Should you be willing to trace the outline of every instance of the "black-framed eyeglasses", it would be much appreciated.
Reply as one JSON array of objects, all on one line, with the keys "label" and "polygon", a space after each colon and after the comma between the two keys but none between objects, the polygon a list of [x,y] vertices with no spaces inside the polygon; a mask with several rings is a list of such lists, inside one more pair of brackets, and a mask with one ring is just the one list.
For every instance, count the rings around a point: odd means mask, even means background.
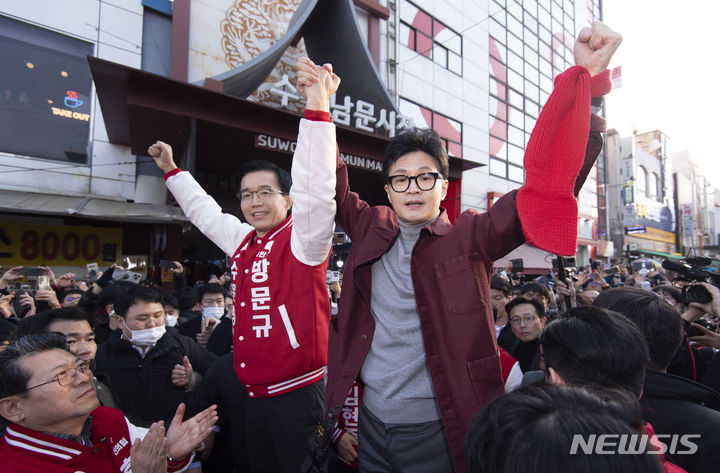
[{"label": "black-framed eyeglasses", "polygon": [[61,386],[67,386],[72,384],[76,379],[79,371],[85,374],[90,373],[89,363],[84,363],[76,367],[71,368],[64,370],[48,381],[31,387],[25,388],[22,392],[28,391],[32,389],[56,382]]},{"label": "black-framed eyeglasses", "polygon": [[275,194],[285,195],[286,193],[278,190],[270,189],[262,189],[255,191],[246,191],[240,192],[236,195],[238,199],[242,202],[247,203],[251,202],[253,194],[257,195],[258,198],[265,201],[268,200]]},{"label": "black-framed eyeglasses", "polygon": [[415,176],[399,175],[395,175],[387,177],[387,182],[395,192],[404,192],[409,189],[411,181],[415,181],[416,185],[420,190],[425,191],[431,190],[435,186],[436,180],[442,176],[437,172],[425,172]]},{"label": "black-framed eyeglasses", "polygon": [[532,324],[535,320],[540,318],[537,316],[529,316],[527,317],[515,317],[510,319],[510,321],[511,325],[515,325],[519,326],[523,324],[523,323],[527,323],[528,325]]}]

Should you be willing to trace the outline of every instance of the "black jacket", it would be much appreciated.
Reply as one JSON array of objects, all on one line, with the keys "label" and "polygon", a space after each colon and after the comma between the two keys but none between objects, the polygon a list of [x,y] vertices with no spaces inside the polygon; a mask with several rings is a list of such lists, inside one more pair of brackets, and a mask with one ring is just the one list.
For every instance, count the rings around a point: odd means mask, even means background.
[{"label": "black jacket", "polygon": [[524,373],[531,371],[540,370],[540,355],[539,346],[540,348],[539,337],[526,343],[516,339],[512,346],[507,350],[509,354],[516,358],[520,365],[521,371]]},{"label": "black jacket", "polygon": [[113,331],[107,342],[99,346],[96,358],[97,371],[110,376],[112,393],[119,409],[143,426],[148,426],[155,421],[164,420],[167,427],[172,419],[179,404],[188,400],[189,396],[184,387],[175,386],[170,377],[175,364],[183,365],[183,356],[187,355],[195,371],[204,374],[216,357],[191,339],[166,332],[154,347],[143,358],[129,342],[121,338],[121,330]]},{"label": "black jacket", "polygon": [[182,335],[195,339],[196,335],[201,332],[202,328],[202,317],[199,315],[197,315],[184,322],[178,324],[177,328]]},{"label": "black jacket", "polygon": [[668,373],[686,378],[693,381],[700,381],[705,377],[705,372],[713,357],[714,353],[713,349],[708,347],[700,347],[694,346],[691,348],[685,335],[681,344],[673,359],[667,369]]},{"label": "black jacket", "polygon": [[497,339],[498,345],[508,351],[512,346],[517,340],[517,339],[512,331],[509,321],[501,330],[499,334]]},{"label": "black jacket", "polygon": [[221,320],[213,330],[205,348],[216,355],[221,356],[231,352],[232,346],[232,320],[229,316],[225,316]]},{"label": "black jacket", "polygon": [[[674,375],[647,371],[640,402],[643,419],[650,423],[659,439],[669,446],[671,439],[662,435],[683,434],[699,434],[700,438],[694,437],[689,440],[697,444],[699,450],[693,454],[673,454],[670,450],[666,454],[667,459],[691,473],[717,472],[720,464],[720,393],[698,383]],[[681,443],[677,451],[688,451]]]},{"label": "black jacket", "polygon": [[191,416],[213,404],[217,404],[221,431],[216,434],[212,452],[209,460],[203,464],[203,471],[214,472],[230,472],[233,466],[237,472],[249,471],[246,446],[245,401],[247,397],[247,391],[237,377],[233,365],[233,353],[228,353],[217,360],[206,373],[203,379],[193,392],[186,417]]}]

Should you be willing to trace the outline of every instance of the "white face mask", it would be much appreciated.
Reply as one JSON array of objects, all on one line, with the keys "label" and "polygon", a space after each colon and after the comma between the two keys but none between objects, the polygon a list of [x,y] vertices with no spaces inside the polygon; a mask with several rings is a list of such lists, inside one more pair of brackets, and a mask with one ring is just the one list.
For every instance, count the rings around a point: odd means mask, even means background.
[{"label": "white face mask", "polygon": [[162,325],[146,329],[138,330],[131,330],[123,319],[123,323],[127,329],[127,330],[131,332],[131,344],[138,346],[150,346],[156,344],[159,339],[165,334],[165,325]]},{"label": "white face mask", "polygon": [[178,316],[176,315],[170,315],[166,314],[165,317],[165,325],[168,326],[173,327],[177,325],[178,320]]},{"label": "white face mask", "polygon": [[224,314],[225,310],[225,307],[203,307],[202,318],[205,319],[212,318],[218,320],[220,320]]}]

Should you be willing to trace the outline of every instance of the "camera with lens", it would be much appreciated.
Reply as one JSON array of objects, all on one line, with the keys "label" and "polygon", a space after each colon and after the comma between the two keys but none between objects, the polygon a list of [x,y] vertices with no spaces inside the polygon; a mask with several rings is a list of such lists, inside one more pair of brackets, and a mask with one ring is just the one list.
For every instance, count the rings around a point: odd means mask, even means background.
[{"label": "camera with lens", "polygon": [[720,287],[720,274],[713,272],[711,267],[712,259],[705,257],[688,257],[684,261],[676,262],[669,260],[664,260],[662,264],[663,268],[676,272],[679,276],[672,281],[682,281],[692,283],[682,288],[682,292],[683,304],[687,305],[694,301],[703,304],[708,303],[712,301],[712,295],[706,290],[708,289],[697,283],[706,282],[718,287]]},{"label": "camera with lens", "polygon": [[702,336],[706,334],[699,328],[694,325],[699,325],[710,331],[717,332],[718,324],[713,322],[702,319],[700,319],[691,324],[690,324],[686,331],[688,337]]}]

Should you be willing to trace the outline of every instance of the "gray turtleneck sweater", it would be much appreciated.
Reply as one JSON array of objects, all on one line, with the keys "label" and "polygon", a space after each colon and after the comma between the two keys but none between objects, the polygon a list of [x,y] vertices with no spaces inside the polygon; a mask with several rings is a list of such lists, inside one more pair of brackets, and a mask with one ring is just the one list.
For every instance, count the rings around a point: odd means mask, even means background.
[{"label": "gray turtleneck sweater", "polygon": [[361,371],[361,378],[365,385],[363,399],[366,407],[384,423],[421,423],[440,419],[428,368],[411,275],[411,253],[423,226],[435,220],[437,216],[433,220],[420,224],[410,225],[399,222],[400,234],[391,249],[372,265],[371,310],[376,323],[372,345]]}]

